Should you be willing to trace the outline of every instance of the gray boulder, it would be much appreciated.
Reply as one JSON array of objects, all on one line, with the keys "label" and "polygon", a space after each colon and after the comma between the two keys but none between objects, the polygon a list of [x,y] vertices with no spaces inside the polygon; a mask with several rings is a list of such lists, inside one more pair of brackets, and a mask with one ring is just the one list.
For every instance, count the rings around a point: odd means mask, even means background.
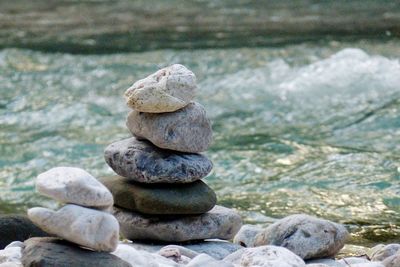
[{"label": "gray boulder", "polygon": [[285,247],[304,259],[308,259],[329,257],[333,256],[344,246],[348,233],[345,227],[339,224],[329,221],[302,214],[286,217],[276,222],[268,227],[256,237],[255,246],[266,245],[272,245]]},{"label": "gray boulder", "polygon": [[127,126],[133,135],[141,139],[147,139],[158,147],[183,152],[196,153],[204,151],[210,146],[212,139],[212,132],[210,120],[207,117],[206,112],[203,106],[195,102],[192,102],[185,107],[175,112],[169,113],[145,113],[137,111],[131,111],[127,118]]},{"label": "gray boulder", "polygon": [[54,238],[31,238],[25,242],[25,247],[22,253],[22,262],[24,267],[50,267],[54,266],[61,267],[69,267],[73,266],[86,267],[108,267],[112,266],[115,267],[131,267],[130,264],[109,253],[103,252],[97,252],[80,248],[76,245],[67,241]]},{"label": "gray boulder", "polygon": [[194,240],[200,240],[216,238],[230,240],[241,227],[241,217],[233,210],[217,205],[213,209],[206,213],[200,215],[184,216],[151,216],[128,211],[115,207],[113,213],[119,222],[121,235],[130,240],[152,240],[172,242],[180,242]]},{"label": "gray boulder", "polygon": [[140,141],[133,137],[115,142],[111,144],[105,149],[104,156],[107,163],[116,173],[122,176],[138,182],[149,183],[189,183],[200,179],[206,176],[212,170],[213,164],[206,156],[200,154],[190,153],[182,153],[158,148],[149,142],[144,140]]}]

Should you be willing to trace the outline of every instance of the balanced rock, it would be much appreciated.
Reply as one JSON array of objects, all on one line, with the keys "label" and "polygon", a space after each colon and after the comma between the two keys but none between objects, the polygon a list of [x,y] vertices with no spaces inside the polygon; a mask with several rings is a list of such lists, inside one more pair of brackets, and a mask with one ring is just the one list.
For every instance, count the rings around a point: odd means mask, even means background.
[{"label": "balanced rock", "polygon": [[45,231],[51,234],[56,235],[74,243],[99,251],[114,251],[117,245],[119,237],[119,228],[118,221],[110,214],[102,211],[90,209],[75,205],[70,204],[63,207],[56,212],[45,208],[32,208],[28,210],[28,216],[33,222]]},{"label": "balanced rock", "polygon": [[48,236],[48,234],[35,225],[29,218],[23,215],[0,215],[0,249],[4,248],[9,244],[14,241],[24,241],[31,237],[43,237]]},{"label": "balanced rock", "polygon": [[266,245],[272,245],[285,247],[304,259],[320,258],[333,256],[343,247],[348,234],[348,233],[344,226],[325,220],[302,214],[286,217],[276,222],[268,227],[256,237],[255,246]]},{"label": "balanced rock", "polygon": [[127,118],[127,127],[136,137],[148,140],[158,147],[177,151],[193,153],[201,152],[207,150],[212,140],[212,131],[210,122],[206,115],[206,112],[203,106],[195,102],[192,102],[185,107],[173,113],[164,113],[156,114],[139,112],[134,110],[130,112]]},{"label": "balanced rock", "polygon": [[140,112],[155,113],[172,112],[182,108],[188,104],[194,97],[197,86],[196,83],[196,78],[194,74],[184,66],[179,64],[175,64],[168,67],[164,68],[145,78],[134,83],[131,87],[126,90],[125,95],[126,101],[128,106]]},{"label": "balanced rock", "polygon": [[115,142],[109,145],[105,150],[105,159],[108,165],[118,174],[122,176],[139,182],[148,183],[189,183],[200,179],[204,177],[212,170],[213,164],[208,158],[200,154],[192,154],[176,152],[168,150],[160,149],[149,142],[144,140],[140,141],[133,137]]},{"label": "balanced rock", "polygon": [[131,181],[118,176],[103,178],[102,183],[113,193],[115,205],[131,211],[134,211],[146,214],[199,214],[204,213],[212,209],[215,205],[217,200],[214,191],[203,182],[199,180],[192,183],[182,184],[147,184]]},{"label": "balanced rock", "polygon": [[152,216],[148,216],[114,207],[114,214],[120,224],[121,230],[121,234],[126,238],[132,240],[154,240],[172,242],[180,242],[194,240],[212,239],[214,238],[230,240],[241,227],[241,217],[233,210],[217,205],[210,211],[200,215],[184,216],[180,217],[174,216],[168,217]]},{"label": "balanced rock", "polygon": [[299,257],[287,249],[282,247],[274,246],[262,246],[254,248],[245,248],[237,251],[228,256],[223,260],[225,261],[233,263],[235,267],[248,267],[252,266],[263,267],[305,267],[306,265],[304,261]]},{"label": "balanced rock", "polygon": [[79,168],[69,167],[56,167],[41,174],[37,177],[36,186],[37,192],[61,202],[75,204],[89,207],[106,208],[113,205],[113,198],[110,192],[95,178],[85,171]]},{"label": "balanced rock", "polygon": [[51,266],[64,267],[70,267],[74,266],[85,267],[111,267],[109,266],[118,267],[131,267],[131,265],[118,257],[109,253],[92,251],[80,248],[73,244],[67,241],[55,238],[32,238],[24,242],[27,245],[23,251],[22,260],[23,266],[28,267],[47,267]]}]

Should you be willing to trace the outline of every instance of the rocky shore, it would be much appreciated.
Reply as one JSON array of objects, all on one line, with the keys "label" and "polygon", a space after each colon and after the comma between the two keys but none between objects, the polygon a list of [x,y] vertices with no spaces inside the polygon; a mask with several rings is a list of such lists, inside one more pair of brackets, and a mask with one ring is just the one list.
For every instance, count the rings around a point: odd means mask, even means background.
[{"label": "rocky shore", "polygon": [[36,180],[36,189],[38,193],[62,204],[57,211],[37,206],[28,210],[28,218],[21,216],[0,216],[0,267],[41,266],[81,266],[198,267],[273,267],[331,266],[376,267],[400,267],[400,244],[378,245],[367,251],[360,257],[337,258],[349,235],[345,226],[323,219],[303,214],[290,215],[277,221],[265,228],[249,225],[243,225],[239,214],[234,210],[219,205],[216,195],[204,179],[212,169],[212,163],[202,152],[207,150],[212,140],[212,128],[204,107],[193,101],[197,89],[195,75],[184,66],[176,64],[161,70],[133,84],[125,94],[128,106],[134,109],[128,114],[127,125],[133,136],[126,139],[113,142],[104,150],[105,162],[119,175],[96,178],[84,170],[73,167],[57,167],[40,174]]}]

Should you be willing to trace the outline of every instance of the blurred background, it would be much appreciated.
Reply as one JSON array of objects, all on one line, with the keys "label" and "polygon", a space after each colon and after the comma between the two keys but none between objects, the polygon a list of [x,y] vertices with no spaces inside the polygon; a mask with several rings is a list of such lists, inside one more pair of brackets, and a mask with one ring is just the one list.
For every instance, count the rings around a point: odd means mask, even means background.
[{"label": "blurred background", "polygon": [[216,139],[207,154],[216,166],[206,181],[217,193],[220,204],[237,209],[248,224],[266,225],[275,219],[294,213],[307,213],[346,224],[352,235],[351,244],[363,246],[400,239],[400,2],[379,0],[340,1],[238,0],[137,0],[68,0],[60,1],[0,0],[0,213],[24,213],[27,208],[37,205],[53,207],[53,202],[37,195],[34,188],[34,178],[40,173],[56,166],[74,166],[83,168],[98,177],[113,174],[103,160],[103,150],[109,143],[130,136],[124,122],[128,111],[122,95],[133,82],[161,68],[174,63],[184,64],[196,73],[199,85],[197,100],[205,106],[212,121]]}]

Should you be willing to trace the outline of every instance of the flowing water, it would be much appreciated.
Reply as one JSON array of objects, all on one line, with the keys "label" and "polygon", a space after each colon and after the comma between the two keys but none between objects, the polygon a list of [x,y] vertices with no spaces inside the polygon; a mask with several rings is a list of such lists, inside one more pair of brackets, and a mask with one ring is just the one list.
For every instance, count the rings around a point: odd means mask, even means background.
[{"label": "flowing water", "polygon": [[37,174],[55,166],[75,166],[83,168],[97,176],[113,174],[103,160],[103,150],[108,143],[130,136],[125,126],[125,118],[128,111],[122,96],[125,89],[136,80],[172,63],[185,64],[196,73],[199,85],[197,100],[205,106],[212,121],[215,134],[212,146],[206,153],[214,162],[214,169],[205,181],[216,190],[220,204],[235,208],[240,211],[246,222],[265,225],[275,218],[302,212],[345,223],[353,234],[352,244],[398,241],[400,234],[400,41],[322,42],[306,43],[275,48],[212,49],[196,50],[160,50],[151,52],[104,55],[75,55],[15,49],[0,49],[0,212],[24,212],[27,207],[38,205],[54,207],[53,202],[34,193],[34,179]]}]

